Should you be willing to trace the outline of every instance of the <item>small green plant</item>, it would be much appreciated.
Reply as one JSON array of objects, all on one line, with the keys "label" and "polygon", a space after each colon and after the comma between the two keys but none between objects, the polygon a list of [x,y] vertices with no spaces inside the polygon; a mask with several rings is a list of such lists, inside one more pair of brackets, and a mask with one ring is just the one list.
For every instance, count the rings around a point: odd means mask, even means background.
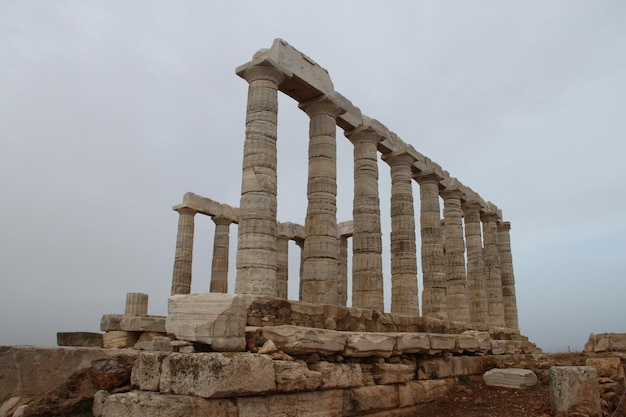
[{"label": "small green plant", "polygon": [[465,375],[462,375],[458,376],[458,382],[463,385],[467,385],[469,384],[471,380],[469,375],[463,374]]}]

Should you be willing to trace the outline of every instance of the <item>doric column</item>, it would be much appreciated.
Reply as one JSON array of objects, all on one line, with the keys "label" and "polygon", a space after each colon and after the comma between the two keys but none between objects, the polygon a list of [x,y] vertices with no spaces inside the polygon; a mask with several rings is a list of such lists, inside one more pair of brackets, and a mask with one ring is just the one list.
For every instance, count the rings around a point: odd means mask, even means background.
[{"label": "doric column", "polygon": [[242,75],[249,83],[246,123],[246,136],[244,145],[242,185],[240,205],[240,220],[238,230],[238,240],[236,294],[276,295],[276,230],[277,198],[277,117],[278,105],[277,88],[285,76],[274,68],[257,66],[246,70]]},{"label": "doric column", "polygon": [[519,329],[514,275],[513,270],[512,256],[510,240],[510,222],[500,222],[497,224],[498,238],[498,246],[500,258],[502,290],[505,324],[509,328]]},{"label": "doric column", "polygon": [[348,236],[342,235],[339,239],[338,271],[338,285],[337,289],[338,295],[337,304],[341,306],[346,306],[347,302],[347,294],[348,262]]},{"label": "doric column", "polygon": [[307,192],[308,202],[305,225],[304,261],[301,286],[302,292],[302,301],[316,303],[337,304],[337,273],[338,237],[336,213],[336,117],[343,111],[335,104],[324,96],[300,103],[299,107],[307,113],[310,118],[309,133],[309,159]]},{"label": "doric column", "polygon": [[422,244],[421,251],[423,278],[422,304],[423,316],[444,319],[448,318],[446,310],[446,290],[443,247],[443,236],[440,217],[439,186],[442,177],[434,171],[425,171],[414,176],[420,185],[420,224]]},{"label": "doric column", "polygon": [[220,216],[213,216],[212,218],[215,224],[215,229],[211,277],[210,292],[224,293],[228,293],[228,279],[229,257],[229,227],[232,222],[230,219]]},{"label": "doric column", "polygon": [[467,253],[467,283],[471,323],[488,324],[488,309],[487,294],[485,282],[485,271],[484,266],[480,214],[481,206],[476,200],[468,200],[463,202],[462,208],[464,212],[465,226],[465,237]]},{"label": "doric column", "polygon": [[148,294],[142,293],[138,293],[130,292],[126,294],[125,315],[148,315],[148,301],[149,297]]},{"label": "doric column", "polygon": [[502,287],[499,252],[498,248],[497,231],[497,226],[498,216],[496,210],[481,211],[481,219],[483,223],[483,230],[484,252],[485,278],[487,293],[489,315],[489,319],[488,323],[495,326],[505,326],[502,298]]},{"label": "doric column", "polygon": [[382,240],[378,186],[377,144],[384,138],[370,128],[359,128],[345,133],[354,146],[354,179],[352,261],[352,306],[384,311],[384,302],[382,264]]},{"label": "doric column", "polygon": [[194,238],[194,218],[196,211],[187,207],[176,207],[173,209],[179,213],[179,218],[176,245],[172,284],[171,291],[171,295],[182,294],[189,294],[191,289],[192,273],[193,240]]},{"label": "doric column", "polygon": [[390,168],[392,186],[391,191],[391,234],[390,239],[392,291],[391,308],[391,313],[419,316],[419,304],[417,274],[417,264],[414,204],[412,186],[412,176],[411,167],[415,159],[406,152],[395,152],[386,154],[382,158],[389,164]]},{"label": "doric column", "polygon": [[284,235],[277,235],[277,271],[276,292],[276,296],[280,298],[287,299],[288,297],[288,259],[289,241],[289,237]]},{"label": "doric column", "polygon": [[446,294],[447,310],[450,320],[461,322],[470,322],[470,315],[466,282],[465,255],[465,243],[463,235],[463,212],[461,208],[461,200],[463,193],[457,186],[453,185],[440,192],[444,202],[444,256],[447,290]]}]

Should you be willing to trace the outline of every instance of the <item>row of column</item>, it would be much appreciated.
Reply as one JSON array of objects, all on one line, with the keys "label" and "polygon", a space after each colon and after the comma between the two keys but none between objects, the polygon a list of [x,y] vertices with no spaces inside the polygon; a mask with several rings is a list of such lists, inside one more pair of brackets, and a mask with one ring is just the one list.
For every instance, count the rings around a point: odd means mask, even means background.
[{"label": "row of column", "polygon": [[[463,192],[453,186],[440,191],[442,178],[435,172],[414,172],[414,160],[407,152],[382,155],[391,168],[392,182],[391,215],[392,313],[415,315],[419,312],[414,214],[411,184],[414,179],[420,184],[420,229],[422,241],[421,254],[423,276],[422,309],[424,316],[518,327],[508,229],[504,225],[498,230],[497,213],[482,213],[469,202],[462,205]],[[238,241],[236,293],[268,295],[286,294],[284,250],[285,241],[276,238],[277,175],[276,158],[278,88],[284,76],[272,67],[255,66],[247,69],[242,76],[249,82]],[[338,279],[343,257],[343,243],[338,237],[336,214],[336,119],[344,111],[328,97],[323,96],[298,104],[309,117],[309,155],[307,193],[308,200],[301,266],[301,300],[314,303],[340,304],[346,296],[342,280]],[[383,310],[382,246],[378,189],[377,145],[384,137],[366,126],[345,133],[354,145],[353,257],[352,262],[352,306]],[[444,222],[440,218],[439,195],[444,199]],[[466,272],[464,251],[467,246],[467,264]],[[463,234],[463,218],[465,218],[465,241]],[[483,238],[480,233],[481,220],[483,225]]]}]

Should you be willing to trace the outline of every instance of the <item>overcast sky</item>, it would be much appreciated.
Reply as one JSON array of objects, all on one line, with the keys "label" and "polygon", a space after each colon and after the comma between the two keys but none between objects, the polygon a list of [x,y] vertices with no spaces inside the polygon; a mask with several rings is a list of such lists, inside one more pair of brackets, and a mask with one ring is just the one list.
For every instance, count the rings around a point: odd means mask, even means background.
[{"label": "overcast sky", "polygon": [[[0,340],[0,344],[56,344],[56,331],[98,331],[102,314],[123,313],[126,291],[150,294],[150,313],[165,315],[170,287],[178,217],[171,209],[188,190],[233,206],[239,206],[247,85],[233,70],[280,36],[328,70],[337,91],[495,205],[512,225],[511,235],[521,331],[546,350],[581,349],[590,332],[626,332],[626,114],[626,1],[326,1],[306,2],[274,1],[4,1],[0,2]],[[290,98],[281,95],[279,117],[279,221],[305,222],[308,118]],[[211,219],[197,215],[193,292],[205,292],[209,287],[213,226]],[[338,219],[349,220],[352,208],[352,146],[338,128]],[[389,242],[389,168],[380,163],[380,181],[384,242]],[[299,256],[292,244],[290,284],[293,295]],[[388,243],[384,243],[387,310],[389,295]],[[236,227],[231,227],[231,252],[236,246]]]}]

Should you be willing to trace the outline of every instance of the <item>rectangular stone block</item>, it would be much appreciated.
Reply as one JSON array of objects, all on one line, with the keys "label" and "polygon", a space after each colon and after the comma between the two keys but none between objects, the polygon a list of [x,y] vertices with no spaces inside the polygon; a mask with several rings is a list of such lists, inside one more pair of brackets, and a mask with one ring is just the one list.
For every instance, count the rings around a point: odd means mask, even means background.
[{"label": "rectangular stone block", "polygon": [[454,371],[453,373],[452,366],[446,360],[442,359],[429,359],[418,363],[418,369],[422,371],[430,379],[435,379],[448,378],[454,376]]},{"label": "rectangular stone block", "polygon": [[330,389],[356,387],[363,386],[363,378],[360,365],[358,364],[342,364],[331,363],[324,361],[320,361],[310,365],[310,368],[321,373],[321,389]]},{"label": "rectangular stone block", "polygon": [[597,377],[596,369],[589,366],[554,366],[549,371],[549,377],[550,395],[552,411],[566,415],[577,413],[585,414],[594,417],[600,417],[602,414]]},{"label": "rectangular stone block", "polygon": [[481,375],[483,372],[483,356],[455,356],[450,358],[452,365],[453,376],[474,375]]},{"label": "rectangular stone block", "polygon": [[411,366],[399,363],[398,364],[384,363],[373,364],[372,369],[372,373],[374,380],[377,385],[384,385],[400,383],[404,383],[414,379],[415,373],[415,366]]},{"label": "rectangular stone block", "polygon": [[91,347],[102,347],[103,343],[103,334],[99,333],[87,332],[57,332],[57,345],[60,346]]},{"label": "rectangular stone block", "polygon": [[537,376],[531,369],[509,368],[504,368],[502,369],[492,369],[486,372],[483,376],[486,385],[510,388],[519,388],[525,386],[533,386],[537,384]]},{"label": "rectangular stone block", "polygon": [[320,387],[322,380],[322,373],[317,371],[310,370],[304,362],[274,360],[273,362],[276,380],[276,389],[280,392],[313,391]]},{"label": "rectangular stone block", "polygon": [[610,378],[616,381],[624,381],[625,377],[624,368],[621,362],[620,358],[590,358],[586,360],[586,366],[590,366],[595,368],[597,372],[597,376],[600,378]]},{"label": "rectangular stone block", "polygon": [[172,353],[164,359],[159,383],[161,392],[212,398],[260,394],[265,394],[276,390],[275,373],[272,359],[268,356],[264,355],[245,353],[233,353],[229,354],[215,353]]},{"label": "rectangular stone block", "polygon": [[457,337],[456,335],[436,334],[431,334],[430,337],[431,346],[431,350],[454,351],[456,347],[456,341]]},{"label": "rectangular stone block", "polygon": [[373,412],[397,408],[399,406],[398,385],[374,385],[350,389],[345,392],[344,401],[344,415],[349,416],[358,415],[362,415]]},{"label": "rectangular stone block", "polygon": [[230,400],[222,399],[207,399],[196,397],[157,394],[152,392],[132,391],[127,393],[111,394],[105,391],[99,391],[94,398],[93,412],[96,417],[153,417],[174,416],[197,417],[238,417],[237,407]]},{"label": "rectangular stone block", "polygon": [[399,407],[407,407],[428,402],[430,402],[443,397],[447,394],[448,390],[447,384],[442,380],[427,380],[425,381],[412,381],[398,386],[399,394]]},{"label": "rectangular stone block", "polygon": [[107,331],[103,336],[103,347],[106,349],[115,349],[130,348],[134,346],[138,339],[139,333],[135,332],[125,331]]},{"label": "rectangular stone block", "polygon": [[343,394],[342,390],[325,390],[320,391],[272,395],[270,396],[263,396],[241,397],[237,399],[237,403],[239,410],[238,417],[249,417],[272,416],[287,417],[287,416],[310,417],[343,417]]},{"label": "rectangular stone block", "polygon": [[132,386],[144,391],[153,391],[158,392],[160,388],[159,382],[160,383],[162,364],[168,353],[160,352],[145,352],[140,354],[132,369],[131,378],[131,382]]},{"label": "rectangular stone block", "polygon": [[396,350],[399,353],[425,353],[429,352],[431,348],[430,343],[430,339],[429,334],[423,333],[403,333],[398,335],[397,339]]},{"label": "rectangular stone block", "polygon": [[169,298],[168,305],[169,314],[166,321],[165,326],[167,333],[174,335],[177,339],[202,343],[210,345],[214,351],[246,351],[245,329],[247,318],[246,305],[243,297],[234,294],[212,293],[204,294],[176,295]]},{"label": "rectangular stone block", "polygon": [[162,316],[135,316],[129,315],[109,314],[102,317],[100,325],[100,329],[103,331],[121,331],[144,332],[166,333],[165,326],[166,317]]},{"label": "rectangular stone block", "polygon": [[315,353],[322,355],[329,355],[343,352],[346,345],[346,334],[338,331],[286,325],[284,326],[270,326],[259,328],[249,336],[259,344],[263,344],[268,340],[272,340],[278,349],[288,354],[299,355],[305,355]]},{"label": "rectangular stone block", "polygon": [[396,337],[394,334],[376,333],[348,333],[344,355],[348,357],[367,357],[371,356],[388,357],[392,356],[396,345]]}]

